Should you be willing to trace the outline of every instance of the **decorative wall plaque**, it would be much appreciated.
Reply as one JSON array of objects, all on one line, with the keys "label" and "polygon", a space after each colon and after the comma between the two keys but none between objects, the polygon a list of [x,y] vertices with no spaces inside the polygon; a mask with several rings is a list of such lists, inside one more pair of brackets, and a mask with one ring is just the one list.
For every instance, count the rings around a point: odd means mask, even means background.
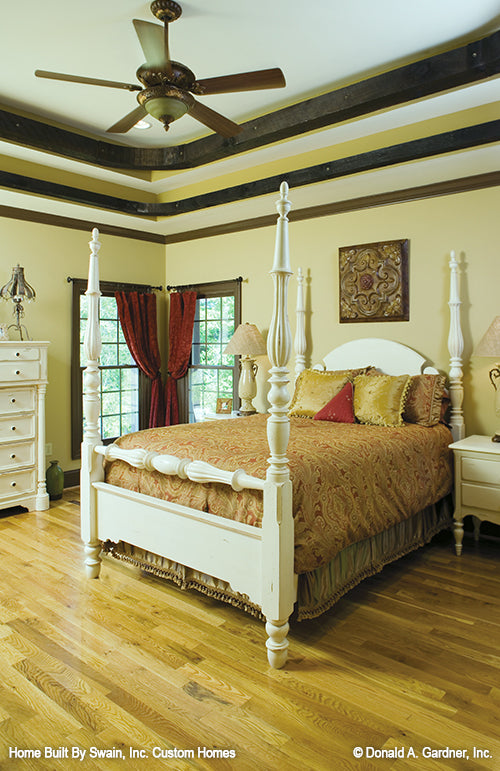
[{"label": "decorative wall plaque", "polygon": [[340,323],[378,321],[409,321],[408,276],[408,239],[394,241],[345,247],[339,248]]}]

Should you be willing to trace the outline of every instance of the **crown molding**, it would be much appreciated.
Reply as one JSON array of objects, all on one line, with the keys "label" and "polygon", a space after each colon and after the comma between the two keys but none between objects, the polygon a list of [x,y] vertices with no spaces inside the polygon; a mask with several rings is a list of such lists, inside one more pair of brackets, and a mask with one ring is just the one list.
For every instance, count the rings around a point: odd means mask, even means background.
[{"label": "crown molding", "polygon": [[157,218],[171,217],[273,193],[278,189],[282,181],[286,181],[292,189],[364,172],[476,147],[500,141],[500,120],[496,120],[394,145],[284,173],[203,194],[168,202],[153,203],[120,198],[9,172],[0,171],[0,186],[9,189],[107,210],[127,215]]}]

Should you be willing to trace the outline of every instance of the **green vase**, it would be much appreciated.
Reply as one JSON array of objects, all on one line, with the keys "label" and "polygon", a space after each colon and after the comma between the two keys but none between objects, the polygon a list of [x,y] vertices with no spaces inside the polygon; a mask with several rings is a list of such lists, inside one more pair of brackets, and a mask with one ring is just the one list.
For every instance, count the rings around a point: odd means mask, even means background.
[{"label": "green vase", "polygon": [[50,461],[50,465],[46,473],[46,481],[47,491],[51,500],[59,500],[62,496],[64,485],[64,473],[57,460],[52,461]]}]

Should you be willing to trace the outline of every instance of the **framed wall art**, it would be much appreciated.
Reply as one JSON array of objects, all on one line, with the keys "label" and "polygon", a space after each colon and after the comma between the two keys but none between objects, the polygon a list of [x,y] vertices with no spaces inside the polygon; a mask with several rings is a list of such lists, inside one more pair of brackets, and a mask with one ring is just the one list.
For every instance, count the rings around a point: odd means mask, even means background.
[{"label": "framed wall art", "polygon": [[339,293],[340,323],[380,321],[409,321],[408,257],[409,243],[408,239],[383,242],[358,245],[339,248]]}]

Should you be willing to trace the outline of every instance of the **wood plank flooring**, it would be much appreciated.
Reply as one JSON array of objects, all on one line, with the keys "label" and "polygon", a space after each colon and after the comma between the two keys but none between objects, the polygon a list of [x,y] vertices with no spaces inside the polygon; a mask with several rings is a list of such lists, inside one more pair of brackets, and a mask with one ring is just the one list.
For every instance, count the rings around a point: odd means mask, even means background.
[{"label": "wood plank flooring", "polygon": [[0,518],[0,769],[117,769],[125,770],[184,769],[371,771],[500,769],[500,544],[492,539],[465,539],[463,556],[456,559],[449,533],[393,565],[352,591],[334,610],[317,620],[293,625],[290,637],[290,660],[285,670],[273,671],[267,665],[263,624],[242,612],[194,593],[185,593],[162,581],[106,557],[99,580],[85,580],[82,569],[83,551],[79,535],[78,489],[71,489],[48,512],[11,514]]}]

